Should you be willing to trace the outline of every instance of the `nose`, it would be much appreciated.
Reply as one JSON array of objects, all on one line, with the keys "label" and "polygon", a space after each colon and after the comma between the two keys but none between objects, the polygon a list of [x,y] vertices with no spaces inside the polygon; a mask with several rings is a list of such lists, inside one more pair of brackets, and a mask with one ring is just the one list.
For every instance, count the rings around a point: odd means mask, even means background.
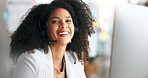
[{"label": "nose", "polygon": [[61,22],[60,28],[68,28],[67,24],[65,22]]}]

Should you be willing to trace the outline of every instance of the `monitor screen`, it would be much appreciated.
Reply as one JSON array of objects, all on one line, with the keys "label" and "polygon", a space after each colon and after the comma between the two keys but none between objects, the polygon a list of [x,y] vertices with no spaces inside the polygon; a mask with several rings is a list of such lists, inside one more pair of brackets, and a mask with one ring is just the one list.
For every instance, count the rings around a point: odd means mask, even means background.
[{"label": "monitor screen", "polygon": [[111,61],[110,74],[110,78],[148,78],[148,7],[141,6],[137,5],[129,4],[121,4],[116,6],[115,15],[115,19],[113,31],[112,44],[112,52]]}]

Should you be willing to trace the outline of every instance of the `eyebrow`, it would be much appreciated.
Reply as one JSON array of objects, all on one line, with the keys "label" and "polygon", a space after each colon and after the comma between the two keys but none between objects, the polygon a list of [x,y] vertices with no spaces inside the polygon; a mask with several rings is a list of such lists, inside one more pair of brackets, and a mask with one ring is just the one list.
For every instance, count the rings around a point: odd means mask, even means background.
[{"label": "eyebrow", "polygon": [[69,17],[65,17],[67,18],[71,18],[71,16],[67,16]]},{"label": "eyebrow", "polygon": [[59,17],[54,17],[50,19],[50,21],[55,18],[60,19]]},{"label": "eyebrow", "polygon": [[[61,19],[58,17],[54,17],[50,19],[50,21],[55,18],[57,19]],[[67,16],[66,18],[71,18],[71,16]]]}]

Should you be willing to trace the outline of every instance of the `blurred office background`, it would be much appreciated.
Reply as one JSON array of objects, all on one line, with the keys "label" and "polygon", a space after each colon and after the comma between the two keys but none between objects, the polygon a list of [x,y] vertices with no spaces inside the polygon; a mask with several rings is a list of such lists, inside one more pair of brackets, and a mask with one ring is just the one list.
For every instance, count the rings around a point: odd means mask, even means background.
[{"label": "blurred office background", "polygon": [[[87,77],[88,78],[109,78],[109,71],[110,63],[111,49],[112,33],[113,27],[114,13],[115,5],[118,3],[130,3],[144,6],[148,6],[148,1],[146,0],[82,0],[85,1],[90,6],[93,16],[96,20],[97,21],[93,23],[96,33],[89,37],[90,45],[90,59],[85,66],[85,70]],[[8,78],[8,72],[10,68],[9,63],[10,58],[9,57],[9,52],[10,36],[16,29],[20,23],[20,22],[23,18],[23,17],[26,13],[32,6],[44,3],[49,3],[53,0],[0,0],[0,78]]]}]

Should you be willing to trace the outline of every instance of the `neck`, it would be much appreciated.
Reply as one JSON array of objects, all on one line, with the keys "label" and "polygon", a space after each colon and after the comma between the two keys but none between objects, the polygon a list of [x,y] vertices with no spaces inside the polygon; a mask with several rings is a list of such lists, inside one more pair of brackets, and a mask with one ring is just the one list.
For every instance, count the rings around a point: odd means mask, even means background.
[{"label": "neck", "polygon": [[52,52],[53,64],[57,69],[61,70],[62,68],[62,60],[65,53],[66,48],[66,44],[65,46],[54,45],[50,45],[51,51]]}]

